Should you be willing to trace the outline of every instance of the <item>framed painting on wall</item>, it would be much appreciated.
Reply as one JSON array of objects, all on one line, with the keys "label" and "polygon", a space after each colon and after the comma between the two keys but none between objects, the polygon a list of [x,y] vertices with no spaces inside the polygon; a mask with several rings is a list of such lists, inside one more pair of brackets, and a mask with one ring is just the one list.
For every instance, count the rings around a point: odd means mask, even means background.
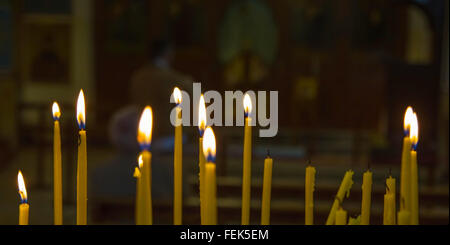
[{"label": "framed painting on wall", "polygon": [[22,49],[22,77],[24,81],[35,83],[67,84],[69,83],[70,61],[70,28],[66,25],[54,25],[28,24],[25,28]]}]

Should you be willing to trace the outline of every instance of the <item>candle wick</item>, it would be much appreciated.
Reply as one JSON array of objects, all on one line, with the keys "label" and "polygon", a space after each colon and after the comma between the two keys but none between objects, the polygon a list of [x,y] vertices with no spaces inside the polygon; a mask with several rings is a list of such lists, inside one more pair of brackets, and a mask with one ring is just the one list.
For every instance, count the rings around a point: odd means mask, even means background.
[{"label": "candle wick", "polygon": [[392,172],[391,174],[392,168],[389,168],[389,176],[392,176]]},{"label": "candle wick", "polygon": [[270,151],[271,150],[267,149],[267,157],[270,158],[271,158]]}]

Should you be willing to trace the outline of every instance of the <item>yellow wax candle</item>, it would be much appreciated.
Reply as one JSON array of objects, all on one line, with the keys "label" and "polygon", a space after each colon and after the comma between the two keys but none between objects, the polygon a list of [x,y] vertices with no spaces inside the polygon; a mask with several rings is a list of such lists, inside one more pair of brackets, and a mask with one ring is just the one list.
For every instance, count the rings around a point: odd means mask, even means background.
[{"label": "yellow wax candle", "polygon": [[396,180],[390,176],[390,177],[386,179],[386,193],[384,196],[384,205],[383,220],[383,224],[386,225],[395,225],[396,223],[396,197],[395,199],[396,191]]},{"label": "yellow wax candle", "polygon": [[395,206],[395,196],[392,194],[385,194],[384,197],[384,204],[383,221],[383,225],[394,225],[396,224],[395,215],[396,217]]},{"label": "yellow wax candle", "polygon": [[398,225],[410,225],[410,212],[405,210],[402,210],[398,212]]},{"label": "yellow wax candle", "polygon": [[143,212],[142,219],[143,225],[152,225],[152,209],[151,186],[151,158],[152,156],[150,152],[146,150],[144,150],[143,152],[142,150],[143,161],[141,187],[139,187],[143,189],[142,202],[143,202],[142,206]]},{"label": "yellow wax candle", "polygon": [[270,211],[271,193],[272,173],[273,163],[273,159],[268,156],[267,156],[264,163],[264,167],[263,188],[262,198],[261,211],[261,225],[269,225],[270,223]]},{"label": "yellow wax candle", "polygon": [[86,125],[85,108],[84,94],[81,89],[78,99],[77,106],[77,119],[78,125],[80,129],[79,134],[78,156],[77,163],[77,225],[87,225],[87,147],[85,125]]},{"label": "yellow wax candle", "polygon": [[416,149],[418,141],[418,125],[417,116],[414,112],[413,117],[411,122],[410,137],[412,145],[412,149],[410,152],[410,166],[411,176],[410,180],[411,186],[411,214],[411,222],[410,220],[411,225],[419,225],[419,200],[418,177],[417,154]]},{"label": "yellow wax candle", "polygon": [[174,145],[174,192],[173,221],[175,225],[182,225],[182,126],[181,111],[182,95],[180,90],[176,86],[173,92],[173,95],[177,104],[176,111],[176,119]]},{"label": "yellow wax candle", "polygon": [[19,195],[21,200],[21,204],[19,206],[19,225],[28,225],[29,221],[29,205],[27,202],[27,193],[25,183],[21,171],[19,171],[18,174],[18,179]]},{"label": "yellow wax candle", "polygon": [[348,170],[345,175],[342,181],[335,199],[333,203],[332,207],[326,222],[326,225],[333,225],[335,221],[336,217],[336,212],[340,204],[340,199],[342,202],[346,194],[349,195],[349,192],[353,184],[353,182],[352,177],[354,173],[352,170]]},{"label": "yellow wax candle", "polygon": [[413,114],[413,111],[411,107],[408,107],[405,113],[404,122],[404,126],[405,136],[403,140],[403,144],[401,164],[401,168],[400,191],[400,210],[405,210],[411,212],[411,186],[410,177],[411,173],[410,166],[410,159],[411,141],[409,137],[410,126]]},{"label": "yellow wax candle", "polygon": [[151,154],[149,151],[151,143],[152,131],[153,118],[152,111],[150,106],[146,106],[141,116],[137,137],[138,142],[141,148],[142,161],[141,180],[141,186],[138,188],[142,189],[142,225],[152,225],[152,210],[151,187]]},{"label": "yellow wax candle", "polygon": [[315,175],[316,171],[314,167],[310,166],[308,166],[307,168],[306,166],[305,181],[305,225],[313,225],[314,223],[314,216],[313,212],[314,208],[314,200],[313,196],[315,185]]},{"label": "yellow wax candle", "polygon": [[142,217],[141,198],[140,186],[141,184],[141,175],[140,171],[138,167],[136,167],[133,175],[136,179],[136,193],[135,212],[135,221],[136,225],[140,225],[141,223],[140,217]]},{"label": "yellow wax candle", "polygon": [[62,172],[61,147],[60,124],[59,120],[61,113],[58,104],[54,101],[52,108],[54,123],[54,138],[53,151],[54,157],[53,162],[54,172],[53,170],[54,176],[54,225],[63,225],[62,198]]},{"label": "yellow wax candle", "polygon": [[137,179],[136,184],[136,196],[135,219],[136,225],[143,225],[143,219],[144,215],[143,211],[144,205],[143,198],[144,194],[144,190],[142,182],[142,175],[141,170],[143,167],[143,158],[141,153],[138,158],[138,167],[135,168],[134,177]]},{"label": "yellow wax candle", "polygon": [[21,204],[20,203],[19,210],[19,225],[28,225],[29,223],[29,204],[25,203]]},{"label": "yellow wax candle", "polygon": [[244,106],[245,114],[245,131],[244,140],[243,163],[243,171],[242,194],[242,202],[241,225],[248,225],[250,220],[250,211],[251,189],[251,169],[252,147],[252,134],[251,119],[250,114],[252,109],[252,105],[250,97],[248,94],[245,94],[243,102]]},{"label": "yellow wax candle", "polygon": [[207,225],[217,225],[217,203],[216,194],[217,190],[216,181],[216,167],[214,163],[216,152],[216,146],[215,137],[213,131],[211,127],[207,127],[204,133],[203,151],[206,158],[207,163],[205,165],[205,207],[206,211],[205,223]]},{"label": "yellow wax candle", "polygon": [[205,210],[205,206],[204,208],[205,203],[204,199],[205,195],[204,193],[205,187],[204,188],[205,182],[205,166],[206,162],[202,147],[203,147],[203,137],[200,137],[199,140],[199,184],[200,204],[200,212],[201,224],[204,225],[205,223],[205,216],[206,218]]},{"label": "yellow wax candle", "polygon": [[363,174],[362,195],[361,218],[361,225],[369,225],[370,221],[371,198],[372,186],[372,173],[369,169]]},{"label": "yellow wax candle", "polygon": [[339,210],[336,211],[336,215],[335,222],[336,225],[347,225],[347,211],[346,211],[340,207]]},{"label": "yellow wax candle", "polygon": [[203,152],[203,137],[204,131],[206,127],[206,110],[204,98],[203,93],[200,98],[199,105],[199,115],[198,113],[199,119],[199,127],[198,125],[200,137],[199,138],[199,184],[200,204],[200,208],[201,224],[204,225],[205,223],[205,216],[206,218],[205,209],[204,192],[205,186],[204,188],[205,182],[205,163],[206,161],[205,156]]}]

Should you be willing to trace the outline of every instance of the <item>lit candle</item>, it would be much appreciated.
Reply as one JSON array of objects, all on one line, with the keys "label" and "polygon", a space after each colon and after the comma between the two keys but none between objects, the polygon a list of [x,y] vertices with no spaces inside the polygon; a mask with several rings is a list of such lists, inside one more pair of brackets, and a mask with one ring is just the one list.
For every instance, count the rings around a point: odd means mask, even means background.
[{"label": "lit candle", "polygon": [[369,169],[363,174],[362,195],[361,218],[361,225],[369,225],[370,221],[371,198],[372,186],[372,173]]},{"label": "lit candle", "polygon": [[395,225],[396,223],[396,206],[395,197],[396,193],[395,180],[396,179],[391,176],[386,180],[386,193],[384,196],[384,205],[383,220],[383,224],[386,225]]},{"label": "lit candle", "polygon": [[270,223],[270,211],[271,193],[272,173],[273,163],[273,159],[268,155],[265,160],[264,163],[264,167],[263,188],[262,200],[261,211],[261,225],[269,225]]},{"label": "lit candle", "polygon": [[243,163],[243,171],[242,194],[242,204],[241,225],[248,225],[250,217],[250,209],[251,187],[251,169],[252,147],[252,134],[251,119],[250,115],[252,108],[251,97],[246,93],[243,100],[243,104],[245,113],[245,131],[244,140]]},{"label": "lit candle", "polygon": [[314,200],[313,196],[315,185],[315,176],[316,170],[315,168],[311,166],[307,166],[306,168],[305,177],[305,225],[313,225],[314,223],[314,213],[313,215],[314,207]]},{"label": "lit candle", "polygon": [[401,164],[401,171],[400,194],[400,210],[406,210],[411,213],[411,183],[410,178],[411,174],[410,161],[411,141],[409,137],[410,131],[410,127],[413,114],[413,111],[411,107],[408,107],[405,113],[404,120],[404,132],[405,136],[403,140],[403,144]]},{"label": "lit candle", "polygon": [[348,170],[345,175],[342,181],[335,199],[333,203],[332,207],[326,222],[326,225],[333,225],[335,221],[336,217],[336,212],[339,206],[340,202],[339,200],[343,200],[345,196],[349,197],[349,193],[353,183],[352,177],[354,173],[352,170]]},{"label": "lit candle", "polygon": [[207,127],[204,133],[203,142],[203,151],[206,158],[205,171],[205,210],[205,225],[217,225],[217,205],[216,194],[217,190],[216,181],[216,168],[215,164],[216,148],[216,143],[214,133],[211,127]]},{"label": "lit candle", "polygon": [[337,209],[336,216],[335,225],[347,225],[347,211],[346,211],[341,207],[340,206],[338,211]]},{"label": "lit candle", "polygon": [[205,171],[205,160],[206,162],[205,156],[203,152],[203,139],[204,131],[206,127],[206,111],[205,102],[203,94],[202,94],[200,98],[199,105],[199,115],[198,113],[199,121],[199,126],[198,126],[200,138],[199,136],[199,185],[200,203],[200,207],[201,225],[205,224],[205,214],[204,199],[205,179],[204,175]]},{"label": "lit candle", "polygon": [[54,225],[63,225],[62,198],[62,178],[61,147],[60,124],[59,120],[61,115],[60,110],[58,104],[54,101],[52,108],[53,117],[54,121],[54,135],[53,148],[54,160],[53,158],[54,164],[53,163],[54,171],[54,210]]},{"label": "lit candle", "polygon": [[182,96],[181,92],[176,86],[173,93],[175,101],[177,105],[176,110],[176,123],[175,128],[174,151],[174,204],[173,208],[174,216],[173,215],[174,220],[173,221],[175,225],[182,225],[182,120],[181,110]]},{"label": "lit candle", "polygon": [[151,108],[150,106],[146,106],[142,114],[140,119],[138,132],[137,136],[137,140],[140,145],[142,158],[141,181],[141,186],[138,188],[142,189],[142,216],[138,221],[142,219],[142,223],[140,225],[152,225],[152,210],[151,187],[151,158],[152,156],[150,151],[152,132],[153,117]]},{"label": "lit candle", "polygon": [[77,103],[77,121],[79,128],[79,143],[78,148],[77,171],[77,225],[87,225],[87,147],[85,126],[86,126],[85,106],[85,102],[83,90],[80,91]]},{"label": "lit candle", "polygon": [[19,211],[19,225],[28,225],[29,215],[29,205],[27,199],[27,193],[25,183],[21,171],[19,171],[18,174],[18,184],[20,200]]},{"label": "lit candle", "polygon": [[137,179],[136,184],[136,194],[135,215],[136,225],[142,224],[143,210],[143,189],[139,187],[143,186],[142,185],[141,171],[139,170],[142,169],[143,161],[141,153],[138,158],[138,167],[135,167],[135,170],[133,176]]},{"label": "lit candle", "polygon": [[411,163],[410,167],[411,173],[410,184],[411,182],[411,222],[410,220],[411,225],[419,225],[419,200],[418,177],[417,154],[416,150],[418,142],[418,122],[416,113],[414,113],[412,118],[410,130],[410,139],[412,144],[412,148],[410,152],[410,157]]}]

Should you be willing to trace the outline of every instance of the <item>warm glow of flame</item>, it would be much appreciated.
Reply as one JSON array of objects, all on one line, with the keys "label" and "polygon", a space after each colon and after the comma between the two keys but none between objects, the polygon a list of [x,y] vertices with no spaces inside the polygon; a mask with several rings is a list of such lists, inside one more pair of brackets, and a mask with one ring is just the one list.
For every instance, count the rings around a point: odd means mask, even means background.
[{"label": "warm glow of flame", "polygon": [[138,163],[140,170],[142,168],[143,164],[143,157],[141,153],[138,158]]},{"label": "warm glow of flame", "polygon": [[206,127],[206,111],[205,102],[203,94],[202,94],[200,98],[198,111],[198,115],[199,129],[203,133]]},{"label": "warm glow of flame", "polygon": [[418,121],[416,113],[413,113],[410,126],[410,136],[409,136],[414,149],[415,149],[416,146],[418,142]]},{"label": "warm glow of flame", "polygon": [[409,132],[412,118],[413,116],[413,111],[412,107],[409,106],[406,111],[405,113],[404,120],[404,130],[405,132]]},{"label": "warm glow of flame", "polygon": [[249,94],[246,93],[244,97],[243,102],[244,110],[247,115],[251,113],[252,109],[252,104],[251,99],[249,95]]},{"label": "warm glow of flame", "polygon": [[216,142],[214,133],[211,127],[207,127],[204,133],[203,140],[203,151],[205,156],[208,161],[213,161],[216,155]]},{"label": "warm glow of flame", "polygon": [[142,147],[147,148],[151,145],[152,129],[153,120],[152,117],[152,110],[150,106],[146,106],[142,114],[140,119],[137,138],[138,142],[141,146]]},{"label": "warm glow of flame", "polygon": [[27,193],[25,184],[23,176],[21,171],[19,170],[17,179],[18,181],[19,194],[22,202],[27,202]]},{"label": "warm glow of flame", "polygon": [[52,108],[53,117],[55,120],[59,120],[59,119],[61,115],[61,113],[57,102],[54,102]]},{"label": "warm glow of flame", "polygon": [[175,87],[173,91],[173,95],[174,99],[178,106],[179,105],[180,105],[182,101],[182,94],[178,87]]},{"label": "warm glow of flame", "polygon": [[81,89],[78,97],[77,106],[77,121],[80,129],[85,129],[86,122],[85,111],[85,100],[83,90]]}]

